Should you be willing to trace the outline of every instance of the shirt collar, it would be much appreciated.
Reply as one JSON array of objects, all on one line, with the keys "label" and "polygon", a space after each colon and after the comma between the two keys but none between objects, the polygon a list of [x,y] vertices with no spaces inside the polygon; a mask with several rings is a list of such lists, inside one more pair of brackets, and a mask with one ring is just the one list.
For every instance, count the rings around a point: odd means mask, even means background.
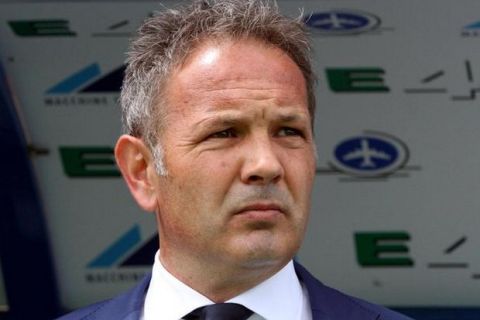
[{"label": "shirt collar", "polygon": [[235,302],[243,305],[266,319],[274,319],[283,320],[300,319],[304,302],[304,297],[301,285],[296,275],[292,260],[287,265],[274,275],[268,279],[249,290],[233,298],[226,302]]},{"label": "shirt collar", "polygon": [[[306,299],[300,283],[295,273],[292,260],[273,276],[251,289],[227,301],[241,304],[266,319],[290,320],[299,318]],[[156,252],[151,281],[146,295],[143,313],[143,320],[161,319],[178,319],[199,307],[215,303],[209,299],[180,281],[167,271],[162,265],[159,258],[159,251]]]}]

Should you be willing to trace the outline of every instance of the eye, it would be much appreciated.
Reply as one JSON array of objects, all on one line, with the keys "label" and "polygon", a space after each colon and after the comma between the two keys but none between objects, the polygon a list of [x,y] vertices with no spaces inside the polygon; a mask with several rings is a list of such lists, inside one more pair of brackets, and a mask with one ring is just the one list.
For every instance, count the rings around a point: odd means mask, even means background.
[{"label": "eye", "polygon": [[231,129],[226,129],[212,134],[207,138],[218,138],[216,139],[232,138],[237,137],[235,130]]},{"label": "eye", "polygon": [[280,137],[293,136],[298,136],[303,137],[304,135],[302,131],[301,130],[289,127],[284,127],[280,129],[278,134]]}]

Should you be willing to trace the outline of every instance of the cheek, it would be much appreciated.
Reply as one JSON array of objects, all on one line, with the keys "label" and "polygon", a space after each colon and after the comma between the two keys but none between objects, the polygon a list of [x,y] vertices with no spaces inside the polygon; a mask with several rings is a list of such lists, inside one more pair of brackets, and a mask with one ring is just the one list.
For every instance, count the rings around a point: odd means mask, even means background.
[{"label": "cheek", "polygon": [[[216,183],[222,185],[230,183],[239,173],[239,166],[240,158],[238,153],[233,152],[226,150],[228,151],[216,152],[197,158],[195,165],[197,175],[203,179],[203,183],[207,185],[212,183]],[[197,182],[202,183],[202,180]]]},{"label": "cheek", "polygon": [[298,150],[287,150],[281,154],[282,160],[286,168],[290,172],[292,172],[299,176],[305,177],[309,177],[315,174],[316,161],[313,152],[309,150],[302,149]]},{"label": "cheek", "polygon": [[201,211],[209,212],[214,209],[218,210],[218,206],[220,205],[229,189],[232,182],[232,166],[228,161],[224,160],[220,161],[212,158],[207,161],[196,159],[190,167],[182,172],[182,178],[175,179],[174,183],[176,192],[177,201],[183,203],[182,206],[187,208],[192,211],[202,215]]},{"label": "cheek", "polygon": [[210,175],[213,177],[219,176],[220,173],[225,175],[226,174],[232,174],[233,171],[235,171],[236,163],[238,156],[233,156],[225,152],[224,154],[213,156],[208,159],[209,160],[202,161],[203,165],[204,166],[200,167],[207,171],[206,174]]},{"label": "cheek", "polygon": [[[287,184],[290,190],[296,199],[296,201],[307,202],[309,201],[311,192],[313,187],[313,183],[315,175],[315,165],[308,161],[301,161],[297,162],[291,161],[287,163],[286,172],[286,176]],[[300,203],[304,205],[309,203]]]}]

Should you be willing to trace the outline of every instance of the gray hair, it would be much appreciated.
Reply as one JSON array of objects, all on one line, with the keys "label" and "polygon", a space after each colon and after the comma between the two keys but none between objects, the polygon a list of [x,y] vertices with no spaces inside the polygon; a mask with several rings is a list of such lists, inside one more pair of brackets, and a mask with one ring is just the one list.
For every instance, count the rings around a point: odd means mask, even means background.
[{"label": "gray hair", "polygon": [[276,47],[288,54],[301,70],[306,81],[309,112],[313,123],[315,107],[314,85],[315,79],[310,60],[310,45],[301,16],[295,19],[282,16],[275,1],[261,0],[194,0],[191,4],[155,13],[153,17],[147,19],[139,28],[137,38],[132,41],[126,62],[127,66],[121,92],[120,102],[122,109],[124,132],[133,136],[142,138],[154,154],[157,172],[163,175],[167,173],[160,157],[164,153],[158,143],[158,137],[165,124],[161,121],[165,115],[164,100],[162,96],[164,87],[172,71],[183,63],[191,52],[205,39],[231,39],[252,38]]}]

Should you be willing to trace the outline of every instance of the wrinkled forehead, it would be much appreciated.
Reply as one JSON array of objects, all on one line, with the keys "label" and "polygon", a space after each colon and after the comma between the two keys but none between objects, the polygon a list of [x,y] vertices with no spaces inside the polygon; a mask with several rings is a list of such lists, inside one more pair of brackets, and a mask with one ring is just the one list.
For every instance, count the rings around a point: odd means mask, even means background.
[{"label": "wrinkled forehead", "polygon": [[255,95],[255,88],[261,85],[262,91],[269,90],[286,90],[290,94],[294,93],[305,97],[307,101],[306,84],[302,71],[291,58],[282,50],[254,39],[242,39],[240,40],[210,41],[204,42],[195,48],[184,62],[173,71],[167,84],[165,92],[169,96],[182,90],[182,94],[201,94],[206,92],[219,93],[223,90],[229,90],[230,97],[235,95],[234,90],[240,85],[252,89],[249,93]]},{"label": "wrinkled forehead", "polygon": [[202,71],[211,76],[217,76],[220,81],[224,79],[239,78],[247,78],[256,74],[260,74],[266,77],[278,74],[278,67],[283,68],[287,66],[292,68],[284,70],[282,81],[287,82],[296,83],[299,77],[303,79],[303,74],[298,66],[289,56],[285,51],[273,45],[257,39],[244,37],[239,39],[234,39],[226,37],[220,38],[208,38],[192,47],[188,54],[174,72],[177,73],[185,69],[190,70],[192,65],[199,67],[197,71]]},{"label": "wrinkled forehead", "polygon": [[156,136],[160,137],[170,128],[169,123],[178,119],[175,115],[183,117],[190,115],[193,110],[198,110],[203,106],[209,105],[213,96],[216,106],[221,105],[227,107],[232,104],[238,105],[238,100],[233,102],[233,98],[250,99],[256,96],[260,98],[266,94],[264,90],[249,90],[247,96],[239,90],[235,91],[239,84],[255,89],[262,85],[263,89],[269,86],[280,93],[275,95],[275,105],[293,105],[290,101],[294,101],[298,105],[298,97],[301,97],[301,106],[309,110],[303,112],[310,120],[310,126],[313,123],[308,105],[309,100],[304,76],[297,64],[283,51],[275,46],[266,44],[258,40],[249,38],[240,40],[224,39],[208,39],[197,44],[182,63],[173,68],[169,75],[159,87],[154,109],[150,122]]}]

